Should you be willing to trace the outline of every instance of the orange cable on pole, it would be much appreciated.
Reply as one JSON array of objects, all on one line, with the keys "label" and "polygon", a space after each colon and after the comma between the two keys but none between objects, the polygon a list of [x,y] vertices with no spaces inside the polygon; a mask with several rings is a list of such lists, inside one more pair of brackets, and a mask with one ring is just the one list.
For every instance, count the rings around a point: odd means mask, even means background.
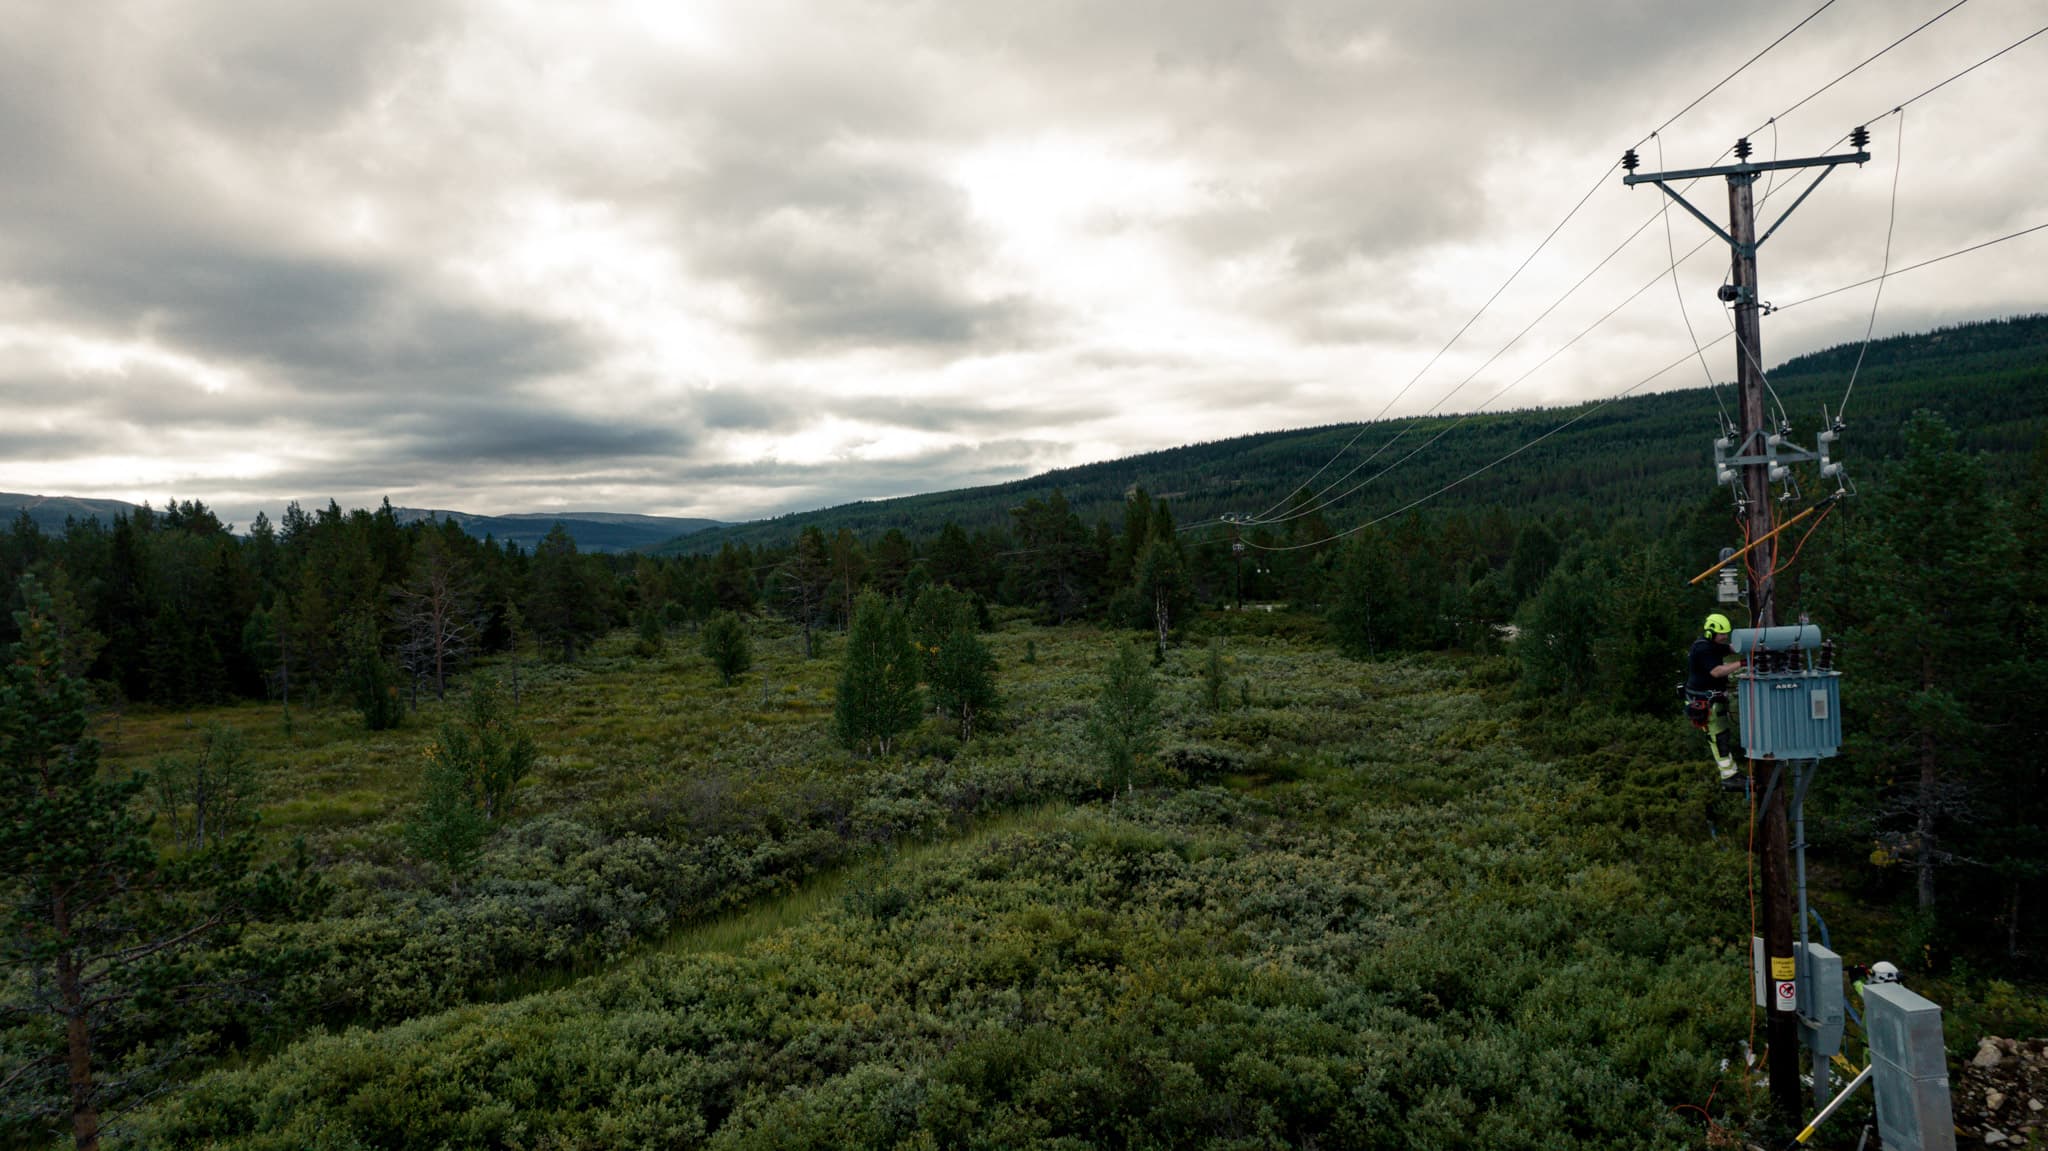
[{"label": "orange cable on pole", "polygon": [[1717,563],[1688,581],[1689,585],[1695,585],[1712,575],[1728,564],[1747,555],[1753,549],[1803,520],[1814,512],[1830,506],[1839,497],[1839,493],[1801,512],[1796,516],[1775,527],[1764,535],[1748,543],[1740,551]]}]

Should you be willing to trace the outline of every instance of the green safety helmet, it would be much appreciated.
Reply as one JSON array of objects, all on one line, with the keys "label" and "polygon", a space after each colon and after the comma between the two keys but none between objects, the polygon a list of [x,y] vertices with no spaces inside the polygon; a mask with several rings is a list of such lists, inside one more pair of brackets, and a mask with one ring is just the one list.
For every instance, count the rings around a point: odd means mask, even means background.
[{"label": "green safety helmet", "polygon": [[1726,635],[1730,633],[1732,626],[1729,620],[1723,613],[1712,613],[1707,616],[1704,622],[1704,632],[1709,635]]}]

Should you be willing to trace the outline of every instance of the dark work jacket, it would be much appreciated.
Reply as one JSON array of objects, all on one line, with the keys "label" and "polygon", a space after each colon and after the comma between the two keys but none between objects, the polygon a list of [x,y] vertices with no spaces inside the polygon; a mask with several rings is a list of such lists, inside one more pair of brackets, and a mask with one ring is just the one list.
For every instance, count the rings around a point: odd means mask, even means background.
[{"label": "dark work jacket", "polygon": [[1732,649],[1719,643],[1711,637],[1702,637],[1694,642],[1690,650],[1687,686],[1688,690],[1696,692],[1711,692],[1725,690],[1727,681],[1711,676],[1712,670],[1722,664]]}]

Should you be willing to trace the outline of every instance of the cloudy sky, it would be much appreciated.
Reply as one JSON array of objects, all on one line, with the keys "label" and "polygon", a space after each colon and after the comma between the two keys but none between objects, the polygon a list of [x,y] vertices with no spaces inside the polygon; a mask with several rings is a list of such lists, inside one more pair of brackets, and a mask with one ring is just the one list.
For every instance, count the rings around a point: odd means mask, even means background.
[{"label": "cloudy sky", "polygon": [[[0,0],[0,490],[132,499],[202,498],[240,521],[292,498],[504,511],[579,508],[738,518],[859,498],[974,484],[1183,442],[1366,417],[1387,404],[1627,147],[1818,5],[1621,0],[1130,0],[537,3],[517,0]],[[1810,155],[1869,118],[1876,162],[1836,173],[1763,252],[1766,298],[1790,300],[1877,273],[1903,127],[1893,263],[1908,263],[2048,219],[2048,34],[1889,118],[1898,102],[2048,22],[2045,0],[1975,0],[1757,136],[1760,154]],[[1609,174],[1584,209],[1457,345],[1393,404],[1392,413],[1472,409],[1662,270],[1668,258],[1660,222],[1483,371],[1501,346],[1657,209],[1658,198]],[[1841,0],[1662,135],[1665,166],[1697,165],[1953,1]],[[1880,333],[2048,306],[2048,232],[1892,280],[1877,321]],[[1624,388],[1691,347],[1668,282],[1497,399],[1494,406],[1564,403]],[[1861,336],[1871,302],[1867,287],[1767,319],[1768,360]],[[1679,271],[1702,340],[1728,330],[1714,293],[1726,259],[1711,246]],[[1681,255],[1706,233],[1673,213]],[[1699,386],[1697,363],[1651,386]]]}]

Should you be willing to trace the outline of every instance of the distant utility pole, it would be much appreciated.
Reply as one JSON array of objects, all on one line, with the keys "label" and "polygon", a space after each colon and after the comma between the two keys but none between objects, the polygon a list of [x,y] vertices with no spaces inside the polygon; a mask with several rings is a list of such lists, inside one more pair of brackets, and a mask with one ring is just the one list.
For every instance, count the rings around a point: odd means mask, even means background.
[{"label": "distant utility pole", "polygon": [[[1749,139],[1737,141],[1734,165],[1638,174],[1639,159],[1632,148],[1623,155],[1624,184],[1653,183],[1730,246],[1733,281],[1720,288],[1720,299],[1734,306],[1740,420],[1734,454],[1725,463],[1739,468],[1738,502],[1749,540],[1760,540],[1772,530],[1770,485],[1777,479],[1772,438],[1789,434],[1789,427],[1773,432],[1767,408],[1760,339],[1757,251],[1838,164],[1868,162],[1868,129],[1859,126],[1851,133],[1852,153],[1752,163]],[[1751,777],[1766,786],[1759,849],[1765,919],[1764,939],[1772,983],[1794,979],[1795,928],[1787,830],[1787,796],[1792,780],[1777,778],[1777,760],[1752,760]],[[1775,996],[1768,1027],[1770,1096],[1775,1110],[1788,1121],[1802,1114],[1800,1027],[1796,1008]],[[1763,172],[1813,167],[1824,169],[1760,237],[1755,229],[1754,179]],[[1767,540],[1750,553],[1752,625],[1764,629],[1775,625],[1774,542]],[[1713,177],[1727,178],[1730,226],[1725,231],[1670,184]]]},{"label": "distant utility pole", "polygon": [[1232,549],[1235,570],[1234,579],[1234,592],[1236,603],[1236,610],[1241,613],[1243,606],[1242,575],[1242,560],[1247,547],[1239,536],[1241,529],[1233,522],[1233,535]]}]

